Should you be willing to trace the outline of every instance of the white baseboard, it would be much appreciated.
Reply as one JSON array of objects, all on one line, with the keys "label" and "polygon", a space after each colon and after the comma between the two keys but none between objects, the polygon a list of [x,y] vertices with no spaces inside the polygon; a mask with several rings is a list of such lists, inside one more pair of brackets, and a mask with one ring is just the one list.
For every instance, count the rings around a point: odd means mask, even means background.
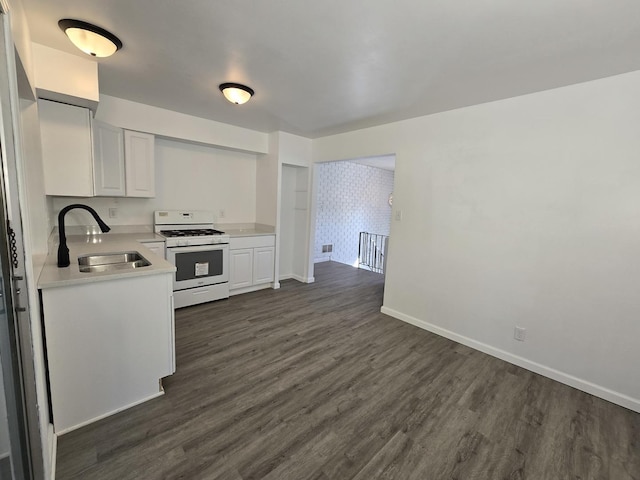
[{"label": "white baseboard", "polygon": [[611,402],[634,411],[640,413],[640,400],[609,389],[569,374],[513,354],[442,328],[425,321],[384,306],[382,306],[380,312],[433,333],[444,337],[508,362],[580,390]]},{"label": "white baseboard", "polygon": [[298,281],[302,283],[314,283],[315,281],[315,277],[304,277],[299,275],[293,274],[286,274],[288,275],[284,275],[280,276],[280,281],[284,280],[293,279]]},{"label": "white baseboard", "polygon": [[314,283],[315,279],[314,277],[305,277],[297,275],[294,275],[292,278],[302,283]]},{"label": "white baseboard", "polygon": [[[246,287],[237,289],[230,290],[229,295],[233,296],[241,294],[253,292],[269,288],[277,288],[271,283],[266,283],[262,284]],[[279,282],[277,287],[279,289]]]},{"label": "white baseboard", "polygon": [[59,432],[56,432],[57,437],[62,435],[78,429],[102,419],[138,405],[158,397],[165,394],[162,388],[158,393],[155,393],[149,396],[125,406],[119,408],[86,421],[68,428],[64,429]]},{"label": "white baseboard", "polygon": [[321,257],[319,258],[314,258],[314,263],[319,263],[331,261],[331,258],[329,257]]}]

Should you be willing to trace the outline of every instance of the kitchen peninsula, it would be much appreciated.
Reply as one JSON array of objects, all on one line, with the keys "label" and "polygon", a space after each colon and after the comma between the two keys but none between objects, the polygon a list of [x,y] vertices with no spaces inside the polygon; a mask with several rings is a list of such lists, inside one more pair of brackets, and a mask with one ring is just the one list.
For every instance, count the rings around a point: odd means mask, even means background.
[{"label": "kitchen peninsula", "polygon": [[[175,267],[139,242],[158,240],[153,233],[96,234],[94,235],[70,235],[67,239],[71,262],[70,267],[58,268],[55,253],[49,254],[38,283],[42,302],[54,429],[57,434],[62,434],[122,410],[163,394],[161,379],[175,372],[173,295],[172,284]],[[104,256],[119,252],[137,253],[150,265],[123,270],[88,272],[81,271],[78,259],[87,255]]]}]

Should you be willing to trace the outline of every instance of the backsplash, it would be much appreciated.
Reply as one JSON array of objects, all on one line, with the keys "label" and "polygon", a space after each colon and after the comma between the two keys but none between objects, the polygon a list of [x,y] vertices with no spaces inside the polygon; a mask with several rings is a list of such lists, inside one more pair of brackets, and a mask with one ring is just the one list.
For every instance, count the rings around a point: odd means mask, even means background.
[{"label": "backsplash", "polygon": [[[393,191],[395,172],[349,162],[343,161],[318,164],[316,169],[317,181],[317,206],[314,257],[315,261],[331,260],[351,265],[356,265],[358,253],[359,232],[364,231],[377,234],[388,235],[391,221],[391,208],[388,203],[389,194]],[[332,245],[332,252],[322,252],[325,245]]]}]

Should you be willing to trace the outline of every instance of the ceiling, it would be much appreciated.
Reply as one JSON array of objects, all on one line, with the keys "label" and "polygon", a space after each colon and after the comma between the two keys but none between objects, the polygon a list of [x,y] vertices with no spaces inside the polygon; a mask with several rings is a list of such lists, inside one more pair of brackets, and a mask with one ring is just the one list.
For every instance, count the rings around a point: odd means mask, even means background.
[{"label": "ceiling", "polygon": [[[540,0],[528,2],[512,0],[261,0],[55,0],[23,0],[33,41],[82,56],[56,25],[60,18],[75,18],[91,22],[118,35],[125,47],[112,57],[99,60],[100,92],[105,94],[264,132],[280,130],[313,138],[586,81],[640,69],[640,3],[636,0]],[[255,89],[254,99],[240,107],[227,102],[217,89],[220,82],[241,82]]]}]

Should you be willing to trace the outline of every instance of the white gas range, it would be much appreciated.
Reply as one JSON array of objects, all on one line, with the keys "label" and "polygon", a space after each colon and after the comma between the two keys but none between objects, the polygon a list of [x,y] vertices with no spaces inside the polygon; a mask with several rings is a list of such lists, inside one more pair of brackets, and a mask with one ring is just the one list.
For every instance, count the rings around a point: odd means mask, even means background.
[{"label": "white gas range", "polygon": [[213,228],[215,217],[213,213],[204,211],[155,211],[154,216],[154,231],[166,238],[167,260],[176,266],[174,281],[174,307],[179,308],[229,297],[229,236]]}]

